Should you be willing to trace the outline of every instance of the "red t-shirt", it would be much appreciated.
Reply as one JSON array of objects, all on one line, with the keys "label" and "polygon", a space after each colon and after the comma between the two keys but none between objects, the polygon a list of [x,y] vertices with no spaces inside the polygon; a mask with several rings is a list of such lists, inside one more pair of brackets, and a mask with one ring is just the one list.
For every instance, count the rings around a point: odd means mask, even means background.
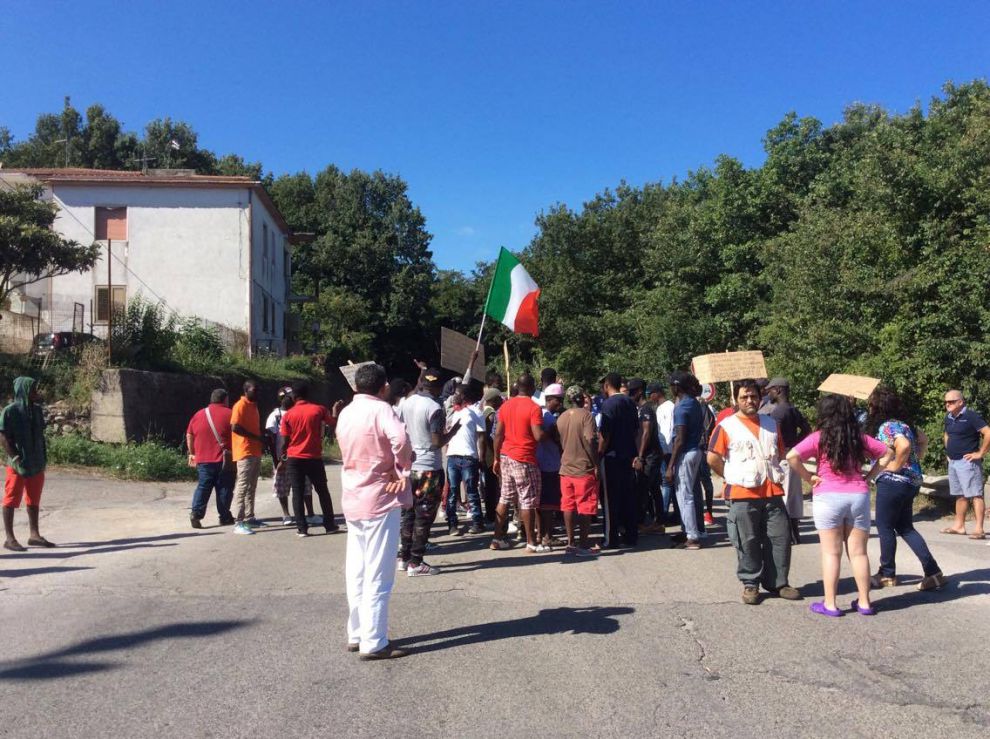
[{"label": "red t-shirt", "polygon": [[533,435],[532,426],[542,426],[542,409],[531,397],[520,395],[510,399],[501,406],[498,412],[498,418],[504,429],[504,437],[500,453],[518,462],[537,465],[536,452],[537,443]]},{"label": "red t-shirt", "polygon": [[322,459],[322,426],[325,422],[330,428],[335,426],[336,420],[327,408],[321,405],[298,399],[293,406],[283,414],[280,427],[280,435],[288,437],[286,452],[287,457],[314,459]]},{"label": "red t-shirt", "polygon": [[[194,414],[187,427],[186,434],[193,436],[193,444],[190,451],[194,456],[197,464],[223,462],[223,450],[217,442],[206,417],[206,409],[201,409]],[[231,449],[231,409],[222,404],[210,404],[208,408],[217,431],[226,449]]]}]

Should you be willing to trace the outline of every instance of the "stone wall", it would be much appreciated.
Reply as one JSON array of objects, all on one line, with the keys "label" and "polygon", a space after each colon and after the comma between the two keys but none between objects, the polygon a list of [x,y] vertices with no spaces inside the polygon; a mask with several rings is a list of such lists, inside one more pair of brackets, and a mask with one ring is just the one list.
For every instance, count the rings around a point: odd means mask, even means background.
[{"label": "stone wall", "polygon": [[[129,369],[105,369],[100,382],[92,397],[90,420],[92,438],[98,441],[115,443],[138,442],[151,438],[163,439],[170,443],[181,444],[190,418],[194,413],[208,404],[211,392],[220,386],[228,390],[231,404],[242,394],[243,375],[212,376],[138,371]],[[311,382],[311,400],[328,406],[338,399],[350,396],[350,391],[342,377],[339,381]],[[263,420],[277,404],[277,389],[292,382],[259,381],[259,405]]]}]

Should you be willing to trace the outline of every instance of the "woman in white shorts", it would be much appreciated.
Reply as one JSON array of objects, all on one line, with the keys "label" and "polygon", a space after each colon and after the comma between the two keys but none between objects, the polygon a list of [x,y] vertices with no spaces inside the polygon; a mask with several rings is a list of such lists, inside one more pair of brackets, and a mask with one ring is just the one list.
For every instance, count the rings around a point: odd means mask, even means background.
[{"label": "woman in white shorts", "polygon": [[[822,397],[818,405],[818,428],[790,451],[786,459],[804,481],[813,485],[813,517],[820,541],[824,592],[824,600],[811,604],[811,612],[836,618],[845,614],[836,603],[843,544],[846,548],[858,590],[858,598],[851,606],[862,615],[874,615],[875,611],[870,602],[870,570],[867,549],[871,521],[869,488],[868,481],[877,467],[876,460],[888,461],[891,453],[886,445],[863,433],[857,420],[852,402],[843,396],[829,394]],[[809,473],[803,463],[812,458],[817,460],[817,474]],[[868,475],[863,473],[863,464],[874,463]]]}]

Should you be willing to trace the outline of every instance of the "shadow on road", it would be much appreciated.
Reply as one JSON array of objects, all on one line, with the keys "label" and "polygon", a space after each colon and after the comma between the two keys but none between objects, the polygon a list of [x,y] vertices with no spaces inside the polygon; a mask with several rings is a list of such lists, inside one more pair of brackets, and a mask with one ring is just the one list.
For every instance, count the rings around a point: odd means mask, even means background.
[{"label": "shadow on road", "polygon": [[948,582],[940,591],[930,591],[922,592],[915,589],[892,596],[888,598],[878,594],[875,600],[878,610],[887,611],[901,610],[916,605],[947,602],[978,595],[990,594],[990,567],[956,574],[947,574]]},{"label": "shadow on road", "polygon": [[0,570],[0,577],[9,578],[16,578],[34,575],[47,574],[94,569],[91,567],[73,567],[52,566],[48,567],[27,568],[12,570]]},{"label": "shadow on road", "polygon": [[164,543],[162,544],[137,544],[85,549],[81,551],[67,551],[75,546],[60,546],[54,549],[39,550],[31,549],[27,552],[6,555],[0,555],[0,559],[9,559],[13,561],[21,559],[67,559],[80,556],[102,553],[110,553],[136,549],[174,547],[177,543]]},{"label": "shadow on road", "polygon": [[90,548],[112,546],[147,544],[191,537],[197,538],[223,533],[219,531],[191,531],[184,533],[174,533],[155,536],[124,538],[101,541],[95,541],[63,543],[59,545],[59,549],[72,548]]},{"label": "shadow on road", "polygon": [[73,646],[20,660],[0,663],[0,680],[45,680],[108,670],[117,667],[118,663],[99,661],[82,662],[66,661],[67,658],[129,649],[150,642],[166,639],[179,639],[209,637],[248,625],[251,621],[213,621],[204,622],[176,623],[141,631],[86,640]]},{"label": "shadow on road", "polygon": [[475,644],[521,637],[570,633],[577,634],[612,634],[619,630],[620,624],[616,616],[632,614],[636,610],[631,607],[599,607],[577,608],[560,607],[549,609],[544,609],[534,616],[462,627],[394,641],[395,645],[422,653],[437,651]]}]

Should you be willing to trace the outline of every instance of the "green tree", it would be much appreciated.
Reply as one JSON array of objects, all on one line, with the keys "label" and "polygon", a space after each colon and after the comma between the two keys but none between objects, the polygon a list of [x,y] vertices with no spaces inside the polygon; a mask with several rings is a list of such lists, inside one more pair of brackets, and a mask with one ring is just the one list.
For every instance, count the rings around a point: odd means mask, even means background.
[{"label": "green tree", "polygon": [[62,238],[52,227],[58,210],[54,203],[41,199],[43,188],[39,186],[18,186],[11,189],[0,188],[0,305],[5,305],[13,290],[52,276],[84,271],[92,268],[99,256],[99,248],[97,244],[84,245]]}]

